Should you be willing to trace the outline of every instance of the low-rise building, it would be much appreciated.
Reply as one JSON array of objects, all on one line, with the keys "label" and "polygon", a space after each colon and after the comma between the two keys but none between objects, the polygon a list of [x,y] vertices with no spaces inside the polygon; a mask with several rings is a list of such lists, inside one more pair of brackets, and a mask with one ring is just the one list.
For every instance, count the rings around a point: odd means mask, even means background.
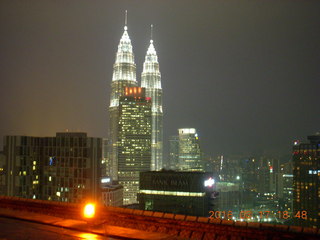
[{"label": "low-rise building", "polygon": [[152,171],[140,173],[140,189],[138,195],[140,209],[147,210],[189,215],[204,216],[209,216],[209,211],[213,209],[215,194],[214,188],[215,186],[215,178],[212,173],[196,172],[183,172],[167,171]]}]

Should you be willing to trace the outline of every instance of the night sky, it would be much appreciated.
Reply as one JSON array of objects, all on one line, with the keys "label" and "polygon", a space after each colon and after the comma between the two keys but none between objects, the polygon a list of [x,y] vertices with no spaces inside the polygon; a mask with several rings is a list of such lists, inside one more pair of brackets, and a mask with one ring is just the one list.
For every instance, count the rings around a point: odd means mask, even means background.
[{"label": "night sky", "polygon": [[319,103],[320,81],[320,1],[283,1],[276,0],[260,1],[222,0],[218,1],[166,0],[91,1],[87,0],[59,1],[47,0],[29,1],[1,0],[0,5],[0,99],[1,106],[0,127],[0,145],[4,135],[54,136],[56,131],[84,131],[94,137],[107,137],[109,95],[113,65],[118,44],[123,31],[125,10],[128,9],[128,32],[132,42],[137,68],[137,78],[140,83],[143,60],[150,40],[150,24],[154,25],[154,43],[159,59],[164,100],[164,136],[166,141],[170,135],[177,134],[177,129],[183,127],[197,128],[204,152],[210,155],[223,154],[290,154],[292,141],[296,139],[306,140],[306,136],[320,131],[320,107]]}]

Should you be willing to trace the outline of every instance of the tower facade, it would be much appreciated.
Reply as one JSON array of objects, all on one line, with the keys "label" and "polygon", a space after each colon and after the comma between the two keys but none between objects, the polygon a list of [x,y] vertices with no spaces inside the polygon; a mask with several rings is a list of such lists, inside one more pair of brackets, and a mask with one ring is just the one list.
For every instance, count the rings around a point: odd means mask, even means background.
[{"label": "tower facade", "polygon": [[320,227],[320,157],[320,133],[312,136],[308,136],[310,143],[300,143],[296,141],[293,147],[293,211],[295,224],[310,227]]},{"label": "tower facade", "polygon": [[141,87],[146,88],[146,97],[150,97],[152,100],[152,153],[152,157],[151,170],[159,170],[163,168],[163,120],[162,99],[161,76],[159,69],[159,66],[157,54],[153,44],[152,38],[145,57],[145,61],[143,65],[143,70],[141,78]]},{"label": "tower facade", "polygon": [[118,178],[119,182],[124,188],[124,204],[132,204],[137,202],[137,194],[139,190],[139,173],[145,171],[150,171],[151,161],[151,99],[145,97],[145,89],[138,87],[126,87],[124,96],[120,97],[119,107],[118,148],[117,146],[118,166]]},{"label": "tower facade", "polygon": [[195,128],[183,128],[182,129],[178,129],[179,135],[179,170],[182,171],[204,171],[204,164],[203,164],[198,135]]},{"label": "tower facade", "polygon": [[137,86],[136,75],[136,66],[134,61],[134,57],[131,42],[127,30],[127,26],[125,26],[124,31],[119,43],[115,62],[113,66],[113,74],[111,86],[111,90],[109,110],[109,142],[110,146],[109,148],[110,152],[108,157],[110,165],[110,175],[114,181],[118,179],[118,165],[117,148],[119,113],[119,101],[120,97],[124,95],[124,91],[125,87],[132,87]]}]

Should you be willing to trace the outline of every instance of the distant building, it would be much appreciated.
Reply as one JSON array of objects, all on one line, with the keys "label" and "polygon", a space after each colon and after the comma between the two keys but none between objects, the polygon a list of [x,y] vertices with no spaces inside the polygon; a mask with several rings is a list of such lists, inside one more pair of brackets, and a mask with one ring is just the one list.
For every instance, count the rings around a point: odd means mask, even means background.
[{"label": "distant building", "polygon": [[292,214],[293,210],[293,175],[291,174],[278,173],[277,176],[277,196],[279,200],[279,210],[282,211],[288,211],[288,213]]},{"label": "distant building", "polygon": [[103,138],[102,141],[102,160],[101,175],[104,177],[110,177],[110,163],[109,152],[110,154],[109,147],[110,147],[109,140],[107,138]]},{"label": "distant building", "polygon": [[[243,187],[244,191],[249,192],[265,191],[263,190],[265,189],[261,190],[259,188],[259,181],[261,181],[262,187],[266,189],[266,185],[270,186],[265,182],[268,181],[266,178],[265,172],[261,166],[259,168],[259,163],[256,158],[251,157],[247,157],[249,158],[244,158],[240,160],[241,178],[242,184],[243,182]],[[267,174],[269,173],[267,170]]]},{"label": "distant building", "polygon": [[309,143],[301,143],[297,141],[294,143],[293,150],[293,214],[297,216],[296,214],[300,214],[299,217],[294,218],[296,224],[303,226],[315,227],[320,228],[320,135],[318,132],[316,135],[308,136]]},{"label": "distant building", "polygon": [[0,155],[0,195],[5,195],[6,186],[5,169],[6,169],[5,164],[5,156],[3,152],[1,150]]},{"label": "distant building", "polygon": [[123,205],[123,186],[122,186],[115,181],[111,182],[111,179],[106,177],[105,177],[101,179],[102,197],[102,202],[104,206],[117,206],[119,207]]},{"label": "distant building", "polygon": [[8,136],[4,138],[4,152],[6,160],[5,167],[7,185],[5,193],[8,196],[13,196],[27,198],[79,203],[88,200],[94,200],[96,201],[100,199],[100,182],[102,151],[102,142],[100,138],[87,137],[86,133],[63,132],[65,133],[57,133],[55,137]]},{"label": "distant building", "polygon": [[177,172],[169,170],[170,171],[152,171],[140,173],[140,188],[138,196],[140,209],[154,211],[166,212],[180,214],[203,216],[208,216],[211,209],[213,211],[215,179],[212,173],[196,172]]},{"label": "distant building", "polygon": [[202,155],[200,147],[198,133],[197,135],[196,129],[192,128],[180,128],[182,129],[178,129],[179,135],[179,166],[178,170],[181,171],[204,171],[204,164],[202,159]]},{"label": "distant building", "polygon": [[218,194],[214,202],[214,210],[219,211],[224,211],[226,212],[231,211],[236,212],[240,210],[240,207],[242,203],[241,200],[241,196],[240,187],[239,183],[223,182],[217,182],[216,185],[215,190]]},{"label": "distant building", "polygon": [[151,126],[152,122],[151,113],[151,99],[145,97],[145,89],[138,87],[126,87],[124,96],[120,97],[119,106],[119,116],[118,135],[117,148],[118,170],[118,181],[124,188],[124,204],[130,204],[137,203],[137,194],[139,190],[139,173],[145,171],[150,171],[151,167],[151,134],[152,130]]},{"label": "distant building", "polygon": [[168,169],[174,170],[178,170],[179,166],[179,136],[171,136],[169,139],[169,161],[170,162],[166,163]]}]

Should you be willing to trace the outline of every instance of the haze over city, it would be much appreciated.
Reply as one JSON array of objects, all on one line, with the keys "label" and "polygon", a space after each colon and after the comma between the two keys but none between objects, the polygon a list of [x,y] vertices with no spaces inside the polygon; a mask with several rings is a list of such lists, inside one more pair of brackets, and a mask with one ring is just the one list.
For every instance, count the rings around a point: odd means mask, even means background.
[{"label": "haze over city", "polygon": [[4,135],[52,136],[59,131],[83,131],[94,137],[107,137],[108,111],[113,64],[118,43],[123,31],[125,10],[128,10],[128,32],[132,42],[137,68],[137,78],[140,83],[143,60],[150,40],[150,24],[154,25],[153,40],[159,58],[164,104],[164,138],[165,146],[169,136],[177,134],[177,129],[183,127],[193,127],[197,129],[204,152],[210,155],[219,154],[254,154],[259,153],[290,154],[292,141],[296,139],[306,140],[306,136],[319,131],[320,109],[317,104],[319,93],[320,32],[319,25],[320,1],[185,1],[67,1],[0,1],[0,99],[1,103],[0,146]]}]

